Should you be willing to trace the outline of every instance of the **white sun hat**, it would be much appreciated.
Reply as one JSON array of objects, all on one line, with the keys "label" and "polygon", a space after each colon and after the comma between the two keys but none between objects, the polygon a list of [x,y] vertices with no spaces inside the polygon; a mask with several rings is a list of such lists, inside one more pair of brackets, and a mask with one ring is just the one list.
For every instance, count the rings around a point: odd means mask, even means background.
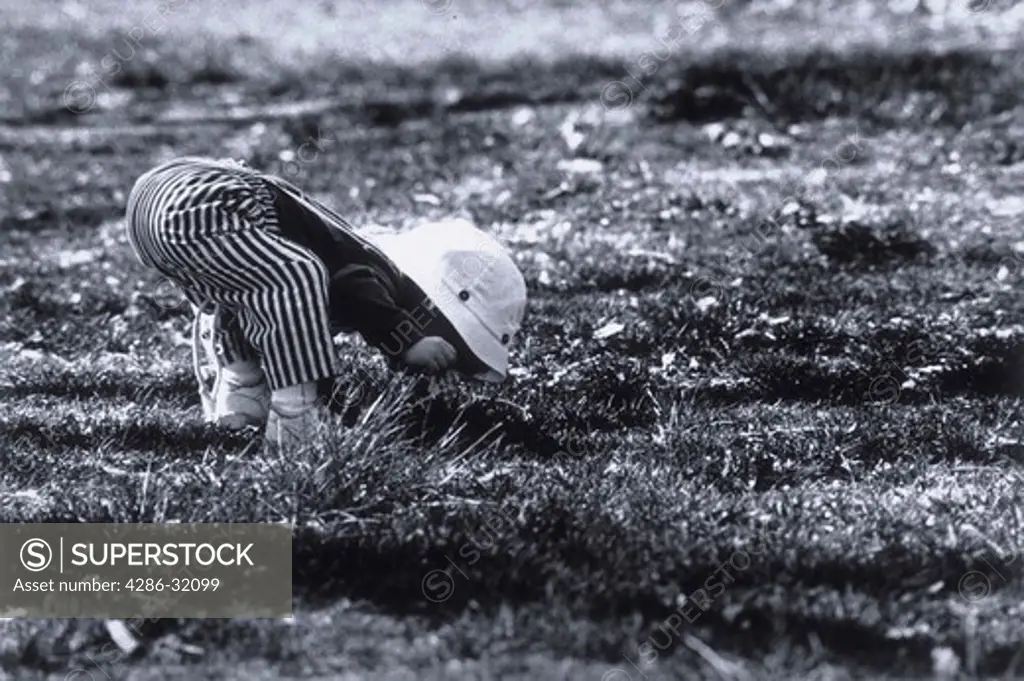
[{"label": "white sun hat", "polygon": [[490,370],[475,377],[490,382],[502,382],[507,376],[510,343],[521,326],[526,306],[526,285],[522,274],[505,248],[492,236],[463,218],[427,223],[403,232],[372,231],[364,234],[407,276],[422,289],[440,313],[446,317],[472,351]]}]

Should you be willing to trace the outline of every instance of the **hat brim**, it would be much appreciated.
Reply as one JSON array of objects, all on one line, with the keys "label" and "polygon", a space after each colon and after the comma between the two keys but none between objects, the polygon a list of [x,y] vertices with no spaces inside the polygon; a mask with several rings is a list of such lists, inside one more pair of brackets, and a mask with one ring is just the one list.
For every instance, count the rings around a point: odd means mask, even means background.
[{"label": "hat brim", "polygon": [[451,296],[445,295],[431,298],[438,310],[454,327],[461,330],[460,337],[476,358],[489,369],[485,372],[475,374],[471,377],[484,382],[501,383],[507,378],[508,362],[508,349],[497,340],[473,312],[469,306],[458,301],[451,304],[450,300],[455,297],[453,291]]}]

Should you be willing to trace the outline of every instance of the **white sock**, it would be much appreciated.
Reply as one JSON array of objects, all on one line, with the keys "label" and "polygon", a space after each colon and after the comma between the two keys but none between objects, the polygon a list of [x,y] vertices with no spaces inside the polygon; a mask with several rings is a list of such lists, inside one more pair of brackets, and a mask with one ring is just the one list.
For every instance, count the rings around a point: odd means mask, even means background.
[{"label": "white sock", "polygon": [[271,409],[283,416],[295,416],[316,405],[318,400],[317,381],[313,381],[281,388],[271,391]]},{"label": "white sock", "polygon": [[247,361],[237,361],[227,365],[221,369],[223,380],[229,385],[235,387],[249,387],[258,385],[265,380],[264,373],[258,361],[252,360]]}]

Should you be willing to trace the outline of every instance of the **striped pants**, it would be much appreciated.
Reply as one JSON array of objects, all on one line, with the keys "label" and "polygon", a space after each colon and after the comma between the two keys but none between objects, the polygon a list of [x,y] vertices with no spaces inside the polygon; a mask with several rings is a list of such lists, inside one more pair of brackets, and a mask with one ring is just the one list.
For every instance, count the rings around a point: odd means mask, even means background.
[{"label": "striped pants", "polygon": [[270,188],[247,169],[231,162],[185,157],[159,165],[138,179],[128,198],[126,216],[129,241],[141,262],[177,283],[193,305],[201,309],[214,302],[221,312],[215,340],[224,363],[260,359],[271,390],[327,378],[339,373],[338,359],[333,345],[328,304],[328,273],[322,261],[306,248],[281,236]]}]

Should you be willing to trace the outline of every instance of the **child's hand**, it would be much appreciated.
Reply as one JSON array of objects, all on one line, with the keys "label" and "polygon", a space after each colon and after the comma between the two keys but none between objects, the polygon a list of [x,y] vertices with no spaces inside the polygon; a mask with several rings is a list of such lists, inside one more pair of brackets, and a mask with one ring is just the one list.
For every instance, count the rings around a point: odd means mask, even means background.
[{"label": "child's hand", "polygon": [[456,350],[450,343],[438,336],[428,336],[420,340],[405,351],[402,356],[403,361],[408,365],[432,373],[439,373],[454,365],[457,358]]}]

